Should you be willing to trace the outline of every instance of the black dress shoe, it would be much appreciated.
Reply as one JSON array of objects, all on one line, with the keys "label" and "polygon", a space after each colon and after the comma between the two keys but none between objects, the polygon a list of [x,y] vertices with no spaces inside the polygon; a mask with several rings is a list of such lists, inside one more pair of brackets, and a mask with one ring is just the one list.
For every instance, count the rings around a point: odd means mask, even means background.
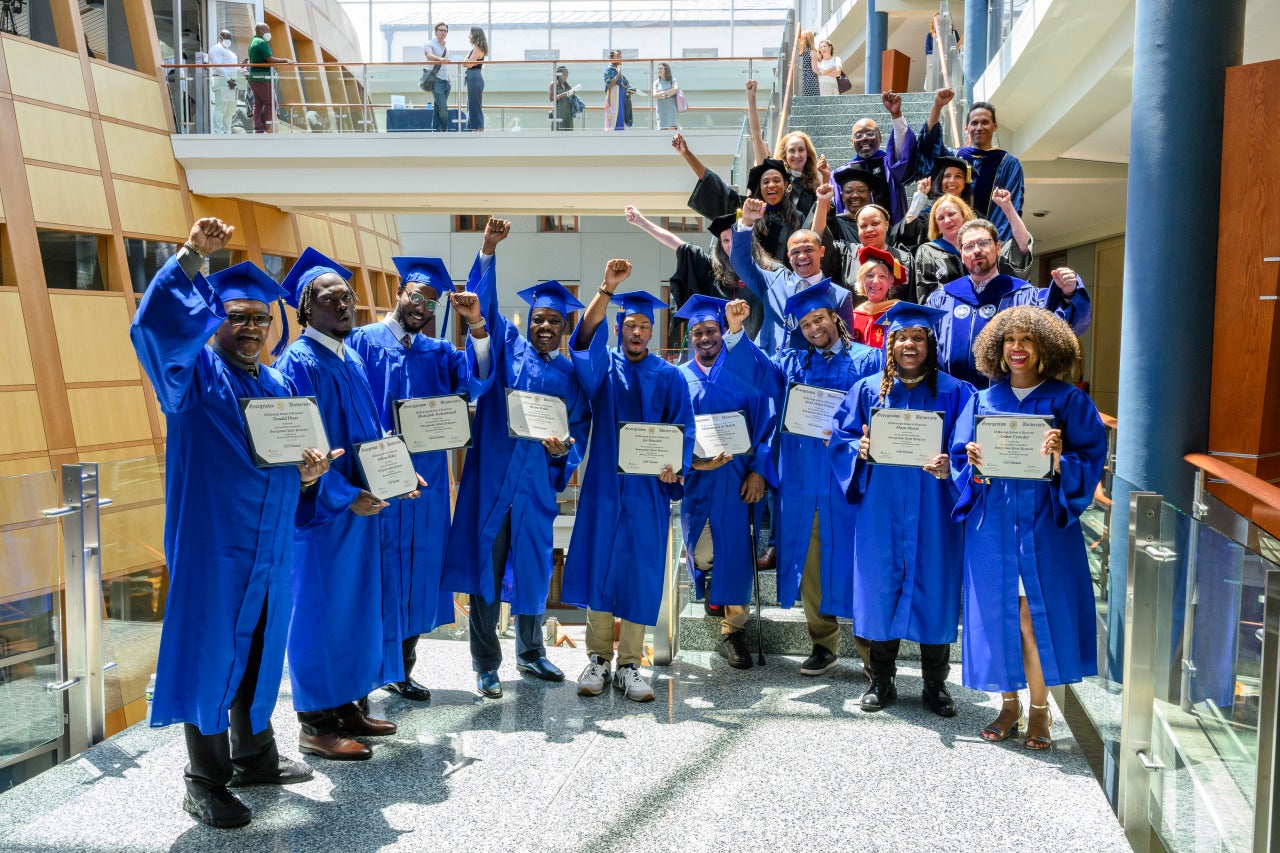
[{"label": "black dress shoe", "polygon": [[184,810],[203,823],[216,828],[231,828],[243,826],[252,820],[252,811],[233,793],[224,787],[204,788],[194,792],[190,785],[184,797],[183,806]]},{"label": "black dress shoe", "polygon": [[265,772],[245,769],[235,769],[228,787],[242,787],[258,785],[287,785],[309,780],[313,774],[312,766],[303,761],[296,761],[281,757],[277,769]]},{"label": "black dress shoe", "polygon": [[861,699],[861,707],[863,711],[870,712],[879,711],[894,703],[897,697],[896,688],[893,677],[873,676],[870,686]]},{"label": "black dress shoe", "polygon": [[532,660],[525,660],[521,659],[517,661],[517,672],[526,673],[542,680],[553,682],[562,682],[565,678],[563,671],[543,656]]},{"label": "black dress shoe", "polygon": [[838,656],[823,646],[815,646],[811,655],[801,664],[800,673],[807,676],[819,676],[835,665],[838,660]]},{"label": "black dress shoe", "polygon": [[745,632],[740,630],[723,636],[717,648],[718,653],[725,658],[730,666],[737,669],[750,669],[753,664],[752,656],[747,645]]},{"label": "black dress shoe", "polygon": [[725,610],[722,605],[712,605],[708,600],[704,600],[704,612],[706,616],[714,618],[723,618]]},{"label": "black dress shoe", "polygon": [[429,689],[409,677],[405,681],[389,683],[383,688],[408,700],[418,702],[430,702],[431,696]]},{"label": "black dress shoe", "polygon": [[926,708],[939,716],[947,718],[956,716],[956,710],[953,698],[949,693],[945,682],[936,680],[925,680],[922,695],[922,701]]}]

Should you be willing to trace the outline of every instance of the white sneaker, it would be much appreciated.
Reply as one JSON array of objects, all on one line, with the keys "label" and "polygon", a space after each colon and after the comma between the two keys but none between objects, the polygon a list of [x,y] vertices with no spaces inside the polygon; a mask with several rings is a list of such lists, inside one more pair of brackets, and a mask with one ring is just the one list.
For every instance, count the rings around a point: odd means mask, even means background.
[{"label": "white sneaker", "polygon": [[613,678],[613,686],[622,691],[627,698],[639,702],[646,702],[654,700],[654,693],[650,685],[642,677],[635,664],[619,666]]},{"label": "white sneaker", "polygon": [[589,664],[578,677],[578,695],[599,696],[610,679],[610,662],[597,655],[591,655]]}]

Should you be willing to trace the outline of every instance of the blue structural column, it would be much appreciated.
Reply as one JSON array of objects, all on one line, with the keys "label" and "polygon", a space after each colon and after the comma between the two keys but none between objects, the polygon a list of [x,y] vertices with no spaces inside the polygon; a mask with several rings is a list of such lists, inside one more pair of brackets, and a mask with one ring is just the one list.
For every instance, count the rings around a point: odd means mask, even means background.
[{"label": "blue structural column", "polygon": [[973,85],[985,69],[988,61],[987,35],[988,31],[988,0],[967,0],[965,5],[963,35],[964,41],[963,54],[964,90],[963,95],[966,103],[973,103]]},{"label": "blue structural column", "polygon": [[[1127,220],[1119,382],[1117,460],[1112,529],[1109,646],[1111,677],[1118,680],[1123,652],[1129,488],[1156,492],[1189,514],[1193,475],[1182,456],[1207,450],[1212,345],[1204,339],[1204,330],[1212,328],[1216,280],[1216,238],[1221,170],[1225,69],[1242,61],[1245,0],[1136,0],[1131,139],[1128,177]],[[1192,198],[1197,235],[1189,240],[1184,221],[1167,213],[1185,209]]]},{"label": "blue structural column", "polygon": [[865,92],[869,94],[879,94],[882,90],[882,77],[881,70],[882,54],[887,48],[887,36],[888,14],[883,12],[877,12],[875,0],[868,0],[865,51],[866,55],[865,66]]}]

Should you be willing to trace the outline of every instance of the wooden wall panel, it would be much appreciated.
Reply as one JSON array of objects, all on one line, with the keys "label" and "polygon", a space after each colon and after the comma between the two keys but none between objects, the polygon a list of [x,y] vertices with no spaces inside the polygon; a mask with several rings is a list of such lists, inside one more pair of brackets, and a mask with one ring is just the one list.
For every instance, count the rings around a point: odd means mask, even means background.
[{"label": "wooden wall panel", "polygon": [[179,189],[142,184],[125,180],[115,180],[113,183],[119,208],[120,226],[123,232],[155,236],[171,240],[185,236],[189,231],[190,225]]},{"label": "wooden wall panel", "polygon": [[[163,561],[164,521],[164,504],[160,503],[118,510],[105,510],[101,516],[102,570],[103,579],[122,576]],[[113,494],[113,499],[119,503],[120,499]]]},{"label": "wooden wall panel", "polygon": [[289,215],[276,208],[260,205],[254,205],[254,218],[257,228],[257,235],[264,253],[286,256],[296,258],[301,252],[292,221]]},{"label": "wooden wall panel", "polygon": [[248,247],[246,228],[244,223],[240,221],[239,208],[238,203],[235,199],[207,197],[193,194],[191,198],[194,218],[215,217],[237,228],[226,247],[234,250],[247,251]]},{"label": "wooden wall panel", "polygon": [[6,40],[4,52],[11,90],[14,95],[87,111],[88,103],[79,57],[35,42],[12,39]]},{"label": "wooden wall panel", "polygon": [[31,361],[31,354],[21,307],[21,299],[17,292],[0,292],[0,385],[28,385],[36,383]]},{"label": "wooden wall panel", "polygon": [[368,229],[374,229],[373,214],[359,213],[356,215],[357,223],[360,227]]},{"label": "wooden wall panel", "polygon": [[317,217],[300,214],[296,216],[296,220],[300,237],[303,243],[330,257],[335,254],[327,220]]},{"label": "wooden wall panel", "polygon": [[41,454],[25,457],[0,461],[0,477],[14,477],[52,470],[52,463],[47,455]]},{"label": "wooden wall panel", "polygon": [[334,258],[347,265],[359,264],[359,256],[354,229],[349,226],[334,222],[330,227],[333,235],[335,252]]},{"label": "wooden wall panel", "polygon": [[43,421],[40,409],[38,394],[35,390],[0,392],[0,412],[4,413],[4,429],[0,431],[0,455],[27,453],[47,450]]},{"label": "wooden wall panel", "polygon": [[0,221],[4,221],[4,211],[3,198],[4,197],[0,196]]},{"label": "wooden wall panel", "polygon": [[63,110],[22,102],[15,102],[14,106],[22,149],[22,155],[26,158],[97,170],[99,166],[91,118]]},{"label": "wooden wall panel", "polygon": [[69,383],[119,381],[141,381],[141,374],[136,355],[128,335],[130,319],[124,298],[88,298],[75,293],[51,293],[50,297],[65,381]]},{"label": "wooden wall panel", "polygon": [[110,170],[114,176],[123,175],[177,185],[179,180],[176,162],[168,134],[143,130],[109,122],[102,122],[102,127]]},{"label": "wooden wall panel", "polygon": [[[169,109],[165,99],[164,90],[158,82],[129,72],[93,62],[91,69],[100,114],[130,122],[156,128],[165,132],[169,131]],[[166,156],[172,160],[172,150]]]},{"label": "wooden wall panel", "polygon": [[359,239],[363,262],[371,269],[381,269],[381,254],[376,235],[360,229],[357,233]]},{"label": "wooden wall panel", "polygon": [[127,387],[85,388],[67,390],[77,446],[143,441],[152,438],[142,386]]},{"label": "wooden wall panel", "polygon": [[27,165],[26,172],[34,218],[37,223],[64,226],[74,231],[84,228],[110,230],[111,224],[102,176],[98,174],[89,174],[59,170],[55,168]]}]

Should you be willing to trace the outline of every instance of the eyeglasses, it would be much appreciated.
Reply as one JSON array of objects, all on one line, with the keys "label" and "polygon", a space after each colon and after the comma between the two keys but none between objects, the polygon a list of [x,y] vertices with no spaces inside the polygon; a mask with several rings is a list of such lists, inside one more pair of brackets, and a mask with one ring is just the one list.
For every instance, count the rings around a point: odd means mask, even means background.
[{"label": "eyeglasses", "polygon": [[875,138],[879,136],[879,130],[867,130],[856,132],[852,134],[852,139],[856,141]]},{"label": "eyeglasses", "polygon": [[442,32],[447,33],[448,31],[448,27],[444,27],[442,26],[437,28],[436,27],[435,32],[439,33]]},{"label": "eyeglasses", "polygon": [[990,238],[984,238],[964,243],[960,248],[962,252],[970,252],[982,249],[987,249],[994,245],[994,241]]},{"label": "eyeglasses", "polygon": [[266,328],[270,326],[273,318],[270,313],[262,313],[250,314],[238,312],[229,312],[227,315],[227,321],[234,327],[238,328],[247,326],[251,323],[258,328]]},{"label": "eyeglasses", "polygon": [[432,312],[436,310],[438,303],[438,299],[429,299],[419,292],[411,291],[406,294],[409,301],[414,305],[425,305],[427,311]]},{"label": "eyeglasses", "polygon": [[316,303],[332,307],[338,305],[349,304],[354,305],[356,301],[356,297],[353,291],[349,289],[340,293],[330,293],[317,297]]}]

